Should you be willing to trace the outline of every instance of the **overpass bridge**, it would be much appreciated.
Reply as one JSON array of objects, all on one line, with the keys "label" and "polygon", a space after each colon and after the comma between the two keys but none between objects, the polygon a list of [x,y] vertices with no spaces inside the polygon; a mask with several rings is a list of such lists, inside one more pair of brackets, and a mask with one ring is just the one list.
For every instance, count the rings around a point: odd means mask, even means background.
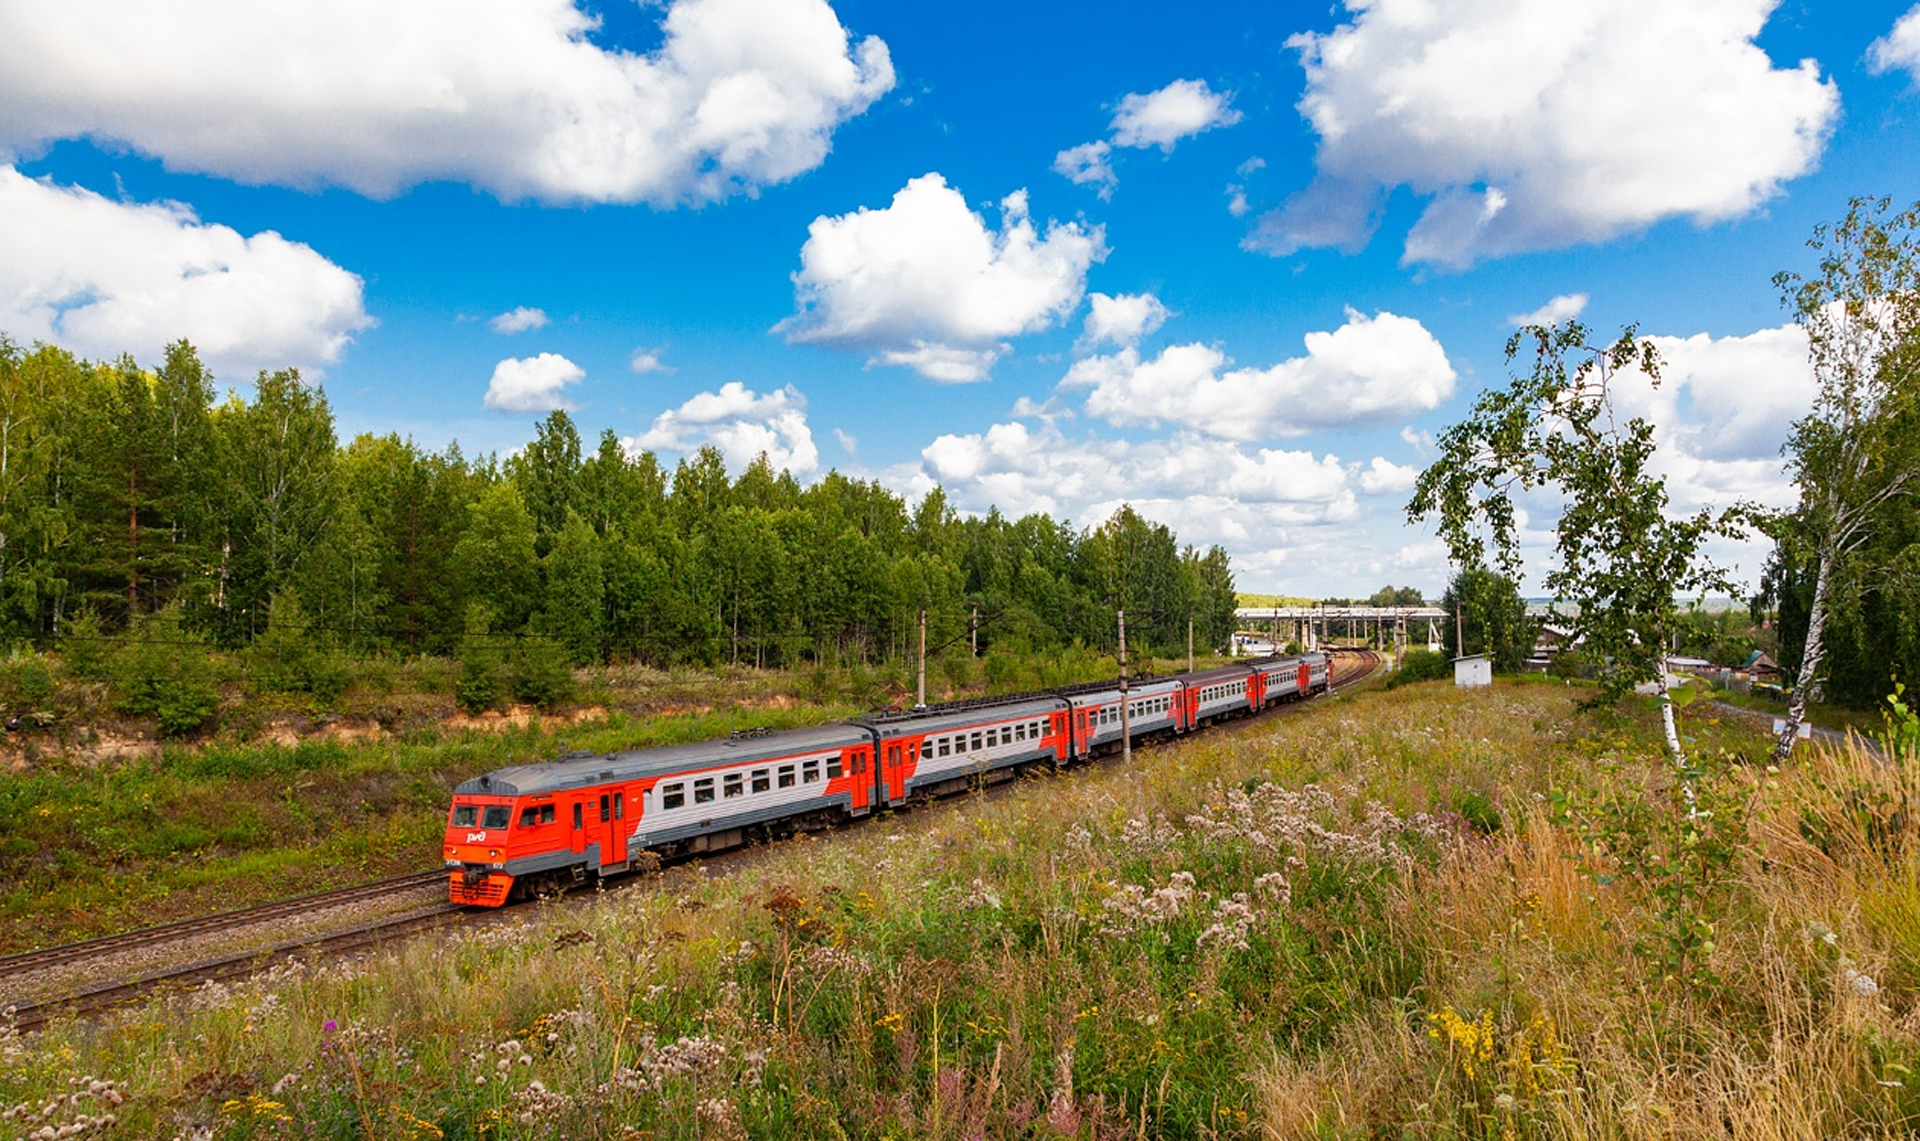
[{"label": "overpass bridge", "polygon": [[1276,646],[1292,641],[1311,649],[1326,642],[1357,641],[1394,649],[1413,643],[1438,644],[1441,624],[1452,619],[1449,611],[1431,606],[1312,605],[1298,606],[1236,607],[1236,640],[1253,650],[1262,642]]}]

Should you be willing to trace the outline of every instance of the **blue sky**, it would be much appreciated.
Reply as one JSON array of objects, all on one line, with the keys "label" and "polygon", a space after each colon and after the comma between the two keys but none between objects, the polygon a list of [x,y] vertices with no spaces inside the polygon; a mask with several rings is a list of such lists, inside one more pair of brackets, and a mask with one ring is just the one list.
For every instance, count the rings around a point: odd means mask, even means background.
[{"label": "blue sky", "polygon": [[[667,460],[712,441],[739,467],[763,448],[809,482],[833,467],[918,495],[937,482],[966,510],[1045,511],[1088,525],[1127,500],[1194,542],[1226,545],[1243,589],[1340,596],[1405,582],[1438,592],[1445,553],[1401,511],[1432,438],[1498,378],[1513,317],[1578,315],[1605,334],[1630,321],[1664,340],[1667,383],[1626,397],[1657,422],[1676,503],[1788,502],[1777,451],[1811,384],[1769,278],[1806,264],[1804,239],[1860,193],[1920,198],[1920,6],[1726,0],[1350,0],[1345,4],[880,4],[865,0],[579,0],[361,2],[0,4],[0,331],[101,356],[192,338],[227,385],[290,363],[323,381],[344,433],[397,431],[431,447],[510,452],[553,406]],[[1532,544],[1545,543],[1554,505],[1528,504]],[[1721,550],[1751,581],[1757,547]]]}]

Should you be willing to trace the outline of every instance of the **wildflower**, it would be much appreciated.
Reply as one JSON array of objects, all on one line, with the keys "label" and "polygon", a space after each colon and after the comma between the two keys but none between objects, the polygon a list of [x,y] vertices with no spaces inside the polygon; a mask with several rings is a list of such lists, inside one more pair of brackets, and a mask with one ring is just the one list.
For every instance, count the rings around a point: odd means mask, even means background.
[{"label": "wildflower", "polygon": [[1844,971],[1845,981],[1854,992],[1862,997],[1872,998],[1878,995],[1880,988],[1876,981],[1867,974],[1849,968]]}]

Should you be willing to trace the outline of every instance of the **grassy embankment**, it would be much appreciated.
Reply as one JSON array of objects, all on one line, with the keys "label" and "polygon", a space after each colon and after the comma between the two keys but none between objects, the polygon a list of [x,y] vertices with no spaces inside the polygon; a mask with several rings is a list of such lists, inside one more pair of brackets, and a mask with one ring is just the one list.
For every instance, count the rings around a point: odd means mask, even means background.
[{"label": "grassy embankment", "polygon": [[71,1121],[113,1099],[121,1129],[137,1136],[366,1138],[909,1137],[1805,1137],[1906,1135],[1920,1119],[1920,828],[1912,770],[1816,747],[1778,775],[1730,760],[1767,749],[1750,727],[1691,710],[1685,724],[1702,764],[1683,774],[1663,760],[1646,710],[1577,712],[1577,688],[1509,684],[1473,694],[1435,684],[1359,694],[1142,755],[1134,768],[1093,767],[1033,789],[778,848],[750,873],[714,882],[683,872],[585,907],[542,905],[505,926],[422,941],[368,962],[283,970],[232,991],[217,989],[104,1026],[61,1026],[36,1042],[0,1039],[0,1100],[39,1108],[89,1074],[101,1093],[16,1122]]},{"label": "grassy embankment", "polygon": [[[912,679],[899,668],[778,673],[744,669],[658,671],[632,666],[579,672],[576,699],[553,711],[517,709],[511,717],[467,717],[452,703],[450,664],[420,661],[356,685],[326,704],[227,685],[217,728],[191,742],[156,740],[151,724],[116,717],[107,687],[68,679],[55,660],[40,707],[57,712],[46,729],[13,733],[13,769],[0,780],[0,954],[437,866],[448,790],[458,781],[508,763],[549,758],[568,748],[606,750],[715,738],[739,728],[811,725],[911,694]],[[1041,663],[999,658],[943,662],[930,678],[930,701],[970,692],[1031,688],[1111,673],[1112,663],[1087,652]],[[143,746],[132,758],[102,758],[102,740]]]}]

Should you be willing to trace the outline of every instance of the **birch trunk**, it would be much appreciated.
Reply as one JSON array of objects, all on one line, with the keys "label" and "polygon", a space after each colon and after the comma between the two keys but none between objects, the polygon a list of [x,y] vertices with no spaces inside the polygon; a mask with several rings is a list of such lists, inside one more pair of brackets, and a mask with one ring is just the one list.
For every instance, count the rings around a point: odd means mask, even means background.
[{"label": "birch trunk", "polygon": [[1685,760],[1678,733],[1668,680],[1669,674],[1666,654],[1661,654],[1658,665],[1659,673],[1657,697],[1660,706],[1663,729],[1670,754],[1677,761]]},{"label": "birch trunk", "polygon": [[1783,762],[1790,756],[1798,736],[1799,726],[1804,722],[1808,703],[1818,695],[1818,671],[1824,659],[1824,627],[1827,616],[1827,598],[1834,555],[1824,550],[1819,560],[1814,597],[1809,614],[1809,625],[1802,660],[1782,732],[1775,745],[1773,756],[1775,763]]}]

